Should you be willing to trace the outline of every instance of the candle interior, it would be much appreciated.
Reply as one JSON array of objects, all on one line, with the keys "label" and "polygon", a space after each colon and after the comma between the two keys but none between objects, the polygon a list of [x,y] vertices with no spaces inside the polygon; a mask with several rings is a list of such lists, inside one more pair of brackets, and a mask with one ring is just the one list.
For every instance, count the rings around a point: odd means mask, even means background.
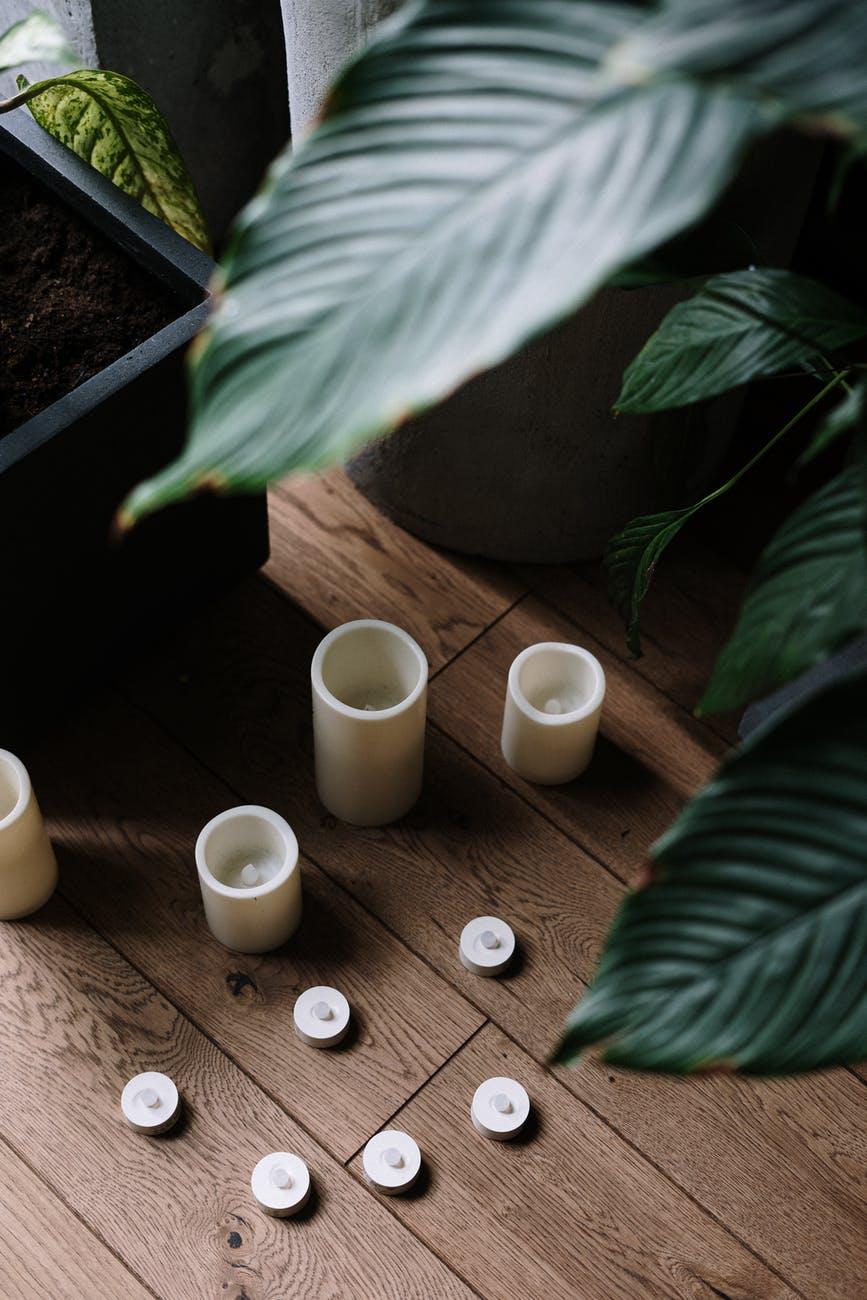
[{"label": "candle interior", "polygon": [[14,766],[4,759],[0,759],[0,820],[5,819],[13,812],[18,802],[21,791],[21,785],[19,775]]},{"label": "candle interior", "polygon": [[591,667],[583,657],[558,648],[545,648],[528,657],[521,667],[518,680],[519,688],[529,704],[540,712],[552,717],[570,713],[583,707],[592,697],[596,684],[596,677]]},{"label": "candle interior", "polygon": [[401,703],[417,687],[421,674],[419,662],[409,645],[387,628],[360,627],[334,642],[327,651],[322,664],[322,680],[328,691],[344,705],[364,712],[376,712],[391,708]]},{"label": "candle interior", "polygon": [[[276,829],[268,822],[251,815],[228,820],[215,827],[208,839],[205,849],[205,861],[212,875],[222,884],[237,889],[255,889],[273,879],[280,871],[284,860],[285,846]],[[255,870],[255,880],[252,872],[245,871],[248,866]]]}]

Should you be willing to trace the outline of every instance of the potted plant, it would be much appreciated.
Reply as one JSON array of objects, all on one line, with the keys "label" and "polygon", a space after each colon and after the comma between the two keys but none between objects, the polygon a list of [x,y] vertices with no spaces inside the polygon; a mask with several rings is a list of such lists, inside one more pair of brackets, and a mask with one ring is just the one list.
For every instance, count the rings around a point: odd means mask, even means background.
[{"label": "potted plant", "polygon": [[[181,450],[186,419],[183,353],[208,316],[213,265],[210,257],[21,112],[0,119],[0,166],[4,212],[0,257],[4,366],[0,384],[0,544],[7,559],[4,636],[0,639],[0,672],[7,685],[0,714],[5,735],[30,724],[55,703],[71,677],[96,674],[215,590],[264,563],[269,549],[264,495],[187,502],[121,542],[112,537],[112,519],[129,488]],[[196,209],[175,209],[163,190],[165,208],[191,236],[204,240]],[[57,87],[54,99],[38,111],[63,110]],[[148,198],[130,166],[130,189]]]},{"label": "potted plant", "polygon": [[[580,0],[422,0],[390,23],[333,87],[322,120],[293,159],[278,162],[265,190],[243,216],[224,264],[221,299],[197,349],[192,372],[193,424],[182,457],[131,493],[120,517],[127,526],[208,483],[247,490],[291,470],[338,460],[509,356],[625,272],[632,282],[682,274],[683,238],[716,204],[753,144],[789,130],[847,141],[856,162],[867,142],[867,8],[852,0],[665,0],[641,7]],[[568,1024],[561,1060],[597,1042],[621,1065],[682,1071],[710,1067],[776,1073],[856,1060],[867,1054],[867,678],[862,669],[782,711],[754,733],[655,848],[647,878],[624,903],[593,986]],[[823,285],[776,267],[747,264],[688,289],[628,367],[616,405],[645,414],[689,407],[762,376],[807,372],[815,389],[733,477],[703,497],[633,521],[610,543],[606,564],[636,652],[640,603],[668,542],[816,409],[824,417],[807,459],[848,437],[851,462],[792,514],[763,553],[732,637],[723,649],[701,708],[737,708],[826,658],[867,626],[867,452],[864,445],[866,312]]]}]

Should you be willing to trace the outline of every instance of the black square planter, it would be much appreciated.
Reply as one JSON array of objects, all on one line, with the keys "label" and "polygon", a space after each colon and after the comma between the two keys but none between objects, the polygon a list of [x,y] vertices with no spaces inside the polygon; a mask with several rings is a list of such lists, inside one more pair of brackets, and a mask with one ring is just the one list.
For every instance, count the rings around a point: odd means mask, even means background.
[{"label": "black square planter", "polygon": [[180,453],[185,439],[186,401],[183,352],[207,316],[212,261],[41,130],[23,110],[0,121],[0,150],[153,277],[177,300],[177,318],[137,347],[0,439],[0,541],[5,575],[0,623],[0,745],[71,693],[75,682],[104,674],[124,655],[176,621],[186,610],[262,564],[269,554],[265,495],[225,498],[203,496],[149,518],[120,543],[111,539],[112,519],[129,489]]}]

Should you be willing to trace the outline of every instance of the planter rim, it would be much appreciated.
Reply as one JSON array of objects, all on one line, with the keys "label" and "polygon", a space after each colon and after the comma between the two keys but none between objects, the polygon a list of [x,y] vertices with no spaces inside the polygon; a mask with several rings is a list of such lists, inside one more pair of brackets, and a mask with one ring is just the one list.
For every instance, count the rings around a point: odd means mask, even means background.
[{"label": "planter rim", "polygon": [[11,466],[79,420],[106,399],[194,337],[210,313],[210,283],[215,264],[209,256],[194,246],[40,127],[24,108],[0,123],[0,151],[96,228],[102,235],[178,296],[179,315],[170,323],[13,430],[0,437],[0,473]]}]

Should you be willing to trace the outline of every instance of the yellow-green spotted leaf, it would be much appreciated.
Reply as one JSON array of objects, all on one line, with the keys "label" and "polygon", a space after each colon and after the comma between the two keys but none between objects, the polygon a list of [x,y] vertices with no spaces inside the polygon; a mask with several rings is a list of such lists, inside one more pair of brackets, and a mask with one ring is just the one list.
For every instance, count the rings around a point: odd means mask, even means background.
[{"label": "yellow-green spotted leaf", "polygon": [[24,77],[17,78],[20,94],[6,105],[27,103],[37,123],[197,247],[209,251],[210,240],[195,188],[165,119],[149,95],[132,80],[112,71],[79,70],[30,85]]}]

